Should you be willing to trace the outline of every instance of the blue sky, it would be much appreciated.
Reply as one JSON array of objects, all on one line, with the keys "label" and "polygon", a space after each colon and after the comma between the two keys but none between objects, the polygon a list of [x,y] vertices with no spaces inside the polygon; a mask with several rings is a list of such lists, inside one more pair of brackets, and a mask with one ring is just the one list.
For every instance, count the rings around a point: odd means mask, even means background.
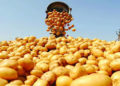
[{"label": "blue sky", "polygon": [[13,40],[17,37],[21,37],[30,36],[32,35],[38,37],[36,38],[47,36],[48,38],[49,34],[50,33],[46,32],[47,26],[44,21],[44,20],[46,16],[45,11],[48,5],[53,2],[56,1],[62,1],[68,4],[72,9],[72,15],[74,19],[71,23],[71,24],[75,24],[75,28],[78,30],[76,32],[72,32],[72,31],[67,32],[70,36],[77,37],[81,37],[93,39],[94,38],[98,38],[104,40],[111,41],[117,39],[117,36],[115,32],[120,28],[120,0],[0,0],[0,41],[5,40]]}]

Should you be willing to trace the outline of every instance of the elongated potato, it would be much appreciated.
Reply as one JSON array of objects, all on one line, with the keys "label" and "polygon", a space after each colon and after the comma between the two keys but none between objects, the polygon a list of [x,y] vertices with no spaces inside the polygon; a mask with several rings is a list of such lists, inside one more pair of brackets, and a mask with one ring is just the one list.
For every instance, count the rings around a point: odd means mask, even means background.
[{"label": "elongated potato", "polygon": [[14,80],[12,81],[8,84],[17,85],[23,85],[23,82],[20,80]]},{"label": "elongated potato", "polygon": [[79,78],[75,80],[71,83],[71,86],[112,86],[112,81],[110,77],[106,75],[100,74],[94,73],[96,74],[87,75]]},{"label": "elongated potato", "polygon": [[18,77],[17,72],[17,71],[11,68],[5,67],[0,67],[0,78],[6,79],[9,80],[16,79]]},{"label": "elongated potato", "polygon": [[32,85],[35,86],[47,86],[48,84],[48,82],[44,80],[40,79],[39,79]]}]

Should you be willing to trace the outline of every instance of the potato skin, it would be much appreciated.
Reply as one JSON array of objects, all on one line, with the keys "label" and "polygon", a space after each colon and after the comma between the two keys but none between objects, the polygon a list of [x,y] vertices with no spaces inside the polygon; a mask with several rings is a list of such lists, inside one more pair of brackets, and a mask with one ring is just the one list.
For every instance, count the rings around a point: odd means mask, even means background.
[{"label": "potato skin", "polygon": [[112,86],[112,81],[110,77],[106,75],[100,74],[94,73],[96,74],[87,75],[79,78],[73,81],[70,86]]}]

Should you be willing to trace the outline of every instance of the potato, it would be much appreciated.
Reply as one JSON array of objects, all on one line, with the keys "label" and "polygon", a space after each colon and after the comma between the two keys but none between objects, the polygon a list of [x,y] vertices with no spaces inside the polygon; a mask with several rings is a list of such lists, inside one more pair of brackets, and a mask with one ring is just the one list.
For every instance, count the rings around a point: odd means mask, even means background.
[{"label": "potato", "polygon": [[49,65],[48,64],[39,62],[39,63],[36,64],[36,68],[43,71],[43,72],[47,72],[49,69]]},{"label": "potato", "polygon": [[34,65],[33,61],[29,58],[21,58],[18,60],[18,64],[22,66],[26,71],[28,71],[32,69],[33,69]]},{"label": "potato", "polygon": [[92,55],[89,55],[88,58],[88,60],[96,60],[96,57]]},{"label": "potato", "polygon": [[65,59],[68,64],[76,64],[74,63],[78,62],[78,57],[75,56],[71,54],[70,54],[66,56]]},{"label": "potato", "polygon": [[10,67],[16,69],[18,64],[16,60],[13,60],[7,59],[5,60],[0,63],[0,67]]},{"label": "potato", "polygon": [[70,85],[72,81],[72,79],[70,77],[66,76],[61,76],[57,78],[56,82],[56,86],[70,86]]},{"label": "potato", "polygon": [[44,73],[40,70],[34,69],[29,73],[32,75],[34,75],[38,77],[42,77],[40,76]]},{"label": "potato", "polygon": [[4,86],[9,82],[7,80],[0,78],[0,86]]},{"label": "potato", "polygon": [[24,81],[25,85],[29,85],[32,86],[37,79],[37,78],[39,78],[34,75],[29,75],[28,77],[27,75],[27,80]]},{"label": "potato", "polygon": [[112,74],[112,69],[108,66],[104,65],[100,67],[100,70],[105,71],[110,75]]},{"label": "potato", "polygon": [[95,48],[94,47],[91,51],[92,54],[97,57],[102,57],[103,55],[103,51],[99,49]]},{"label": "potato", "polygon": [[86,63],[87,59],[83,57],[81,58],[80,59],[79,57],[78,62],[83,65],[84,64]]},{"label": "potato", "polygon": [[112,69],[112,70],[116,71],[120,70],[120,58],[118,59],[113,60],[110,64],[110,66]]},{"label": "potato", "polygon": [[67,51],[67,47],[64,46],[60,48],[60,54],[65,54]]},{"label": "potato", "polygon": [[23,86],[31,86],[29,85],[20,85]]},{"label": "potato", "polygon": [[85,64],[87,65],[83,65],[85,69],[85,72],[88,74],[95,73],[96,71],[95,67],[93,66],[95,65],[89,65]]},{"label": "potato", "polygon": [[41,76],[41,79],[47,81],[50,85],[53,84],[56,79],[56,75],[51,71],[49,71],[45,73]]},{"label": "potato", "polygon": [[4,51],[0,52],[0,59],[6,59],[10,56],[8,56],[8,52],[7,51]]},{"label": "potato", "polygon": [[18,77],[17,72],[17,71],[11,68],[5,67],[0,67],[0,78],[2,78],[8,80],[12,80],[17,78]]},{"label": "potato", "polygon": [[49,70],[52,70],[60,65],[59,64],[58,62],[51,62],[49,65]]},{"label": "potato", "polygon": [[113,47],[112,45],[111,51],[115,53],[115,52],[119,52],[120,50],[120,42],[116,42],[116,43]]},{"label": "potato", "polygon": [[70,86],[112,86],[112,81],[110,77],[106,75],[100,74],[94,73],[96,74],[92,74],[81,77],[73,81]]},{"label": "potato", "polygon": [[57,76],[65,75],[68,75],[69,74],[69,70],[67,68],[60,66],[55,68],[52,70]]},{"label": "potato", "polygon": [[79,65],[77,67],[77,65],[72,69],[71,70],[69,74],[72,79],[75,79],[86,74],[86,71],[84,67]]},{"label": "potato", "polygon": [[109,75],[107,71],[101,70],[99,71],[97,71],[97,73],[102,74]]},{"label": "potato", "polygon": [[17,60],[21,58],[21,56],[13,56],[8,59],[12,60]]},{"label": "potato", "polygon": [[23,82],[20,80],[16,80],[12,81],[8,84],[5,86],[19,86],[23,85]]},{"label": "potato", "polygon": [[35,86],[48,86],[48,82],[44,80],[40,79],[39,79],[32,85]]},{"label": "potato", "polygon": [[74,56],[78,58],[81,58],[81,54],[80,51],[78,51],[74,53]]},{"label": "potato", "polygon": [[113,86],[120,86],[120,71],[116,71],[118,72],[113,73],[111,77],[113,84]]},{"label": "potato", "polygon": [[86,41],[84,44],[83,42],[80,46],[80,49],[87,49],[88,47],[88,43]]},{"label": "potato", "polygon": [[102,59],[104,60],[100,60],[98,64],[99,68],[100,67],[104,65],[109,66],[110,62],[108,59]]},{"label": "potato", "polygon": [[73,71],[71,70],[75,67],[71,65],[66,65],[65,68],[66,68],[70,71]]},{"label": "potato", "polygon": [[97,65],[97,61],[95,60],[88,60],[87,59],[86,64],[91,65]]}]

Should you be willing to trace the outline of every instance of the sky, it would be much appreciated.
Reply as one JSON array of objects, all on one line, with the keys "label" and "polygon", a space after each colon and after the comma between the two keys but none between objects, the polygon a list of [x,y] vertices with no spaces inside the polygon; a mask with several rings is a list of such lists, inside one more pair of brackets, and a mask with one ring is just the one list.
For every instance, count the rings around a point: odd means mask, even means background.
[{"label": "sky", "polygon": [[112,41],[117,39],[116,31],[118,31],[120,27],[120,0],[0,0],[0,41],[7,40],[13,40],[17,37],[35,36],[38,38],[47,36],[46,37],[50,36],[49,35],[49,32],[46,32],[47,26],[44,21],[46,16],[46,13],[45,13],[47,6],[51,3],[55,1],[60,1],[64,2],[69,5],[72,9],[72,11],[71,13],[74,19],[71,23],[72,24],[74,24],[76,29],[76,32],[69,31],[66,33],[73,37],[77,38],[78,37],[90,38],[91,39],[98,38],[102,40]]}]

